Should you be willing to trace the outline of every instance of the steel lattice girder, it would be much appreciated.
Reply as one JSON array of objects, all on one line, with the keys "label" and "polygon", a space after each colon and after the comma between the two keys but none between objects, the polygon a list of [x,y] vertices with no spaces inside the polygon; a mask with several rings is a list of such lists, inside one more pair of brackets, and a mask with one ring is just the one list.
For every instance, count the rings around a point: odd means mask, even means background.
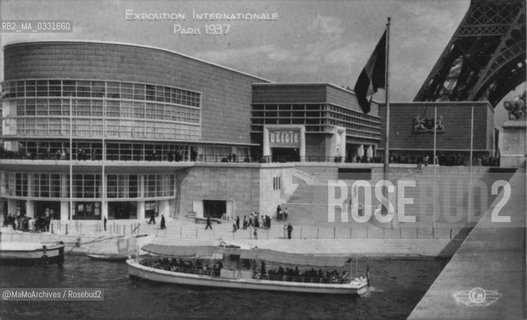
[{"label": "steel lattice girder", "polygon": [[472,0],[469,8],[457,30],[416,96],[415,101],[471,101],[488,100],[493,107],[508,93],[526,80],[526,43],[525,0]]}]

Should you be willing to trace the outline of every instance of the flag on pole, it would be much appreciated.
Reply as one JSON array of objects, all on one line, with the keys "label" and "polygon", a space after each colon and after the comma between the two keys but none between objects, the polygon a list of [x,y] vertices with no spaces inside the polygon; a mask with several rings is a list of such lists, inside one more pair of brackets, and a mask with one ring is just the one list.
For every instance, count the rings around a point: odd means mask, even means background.
[{"label": "flag on pole", "polygon": [[367,97],[372,95],[380,88],[385,88],[386,80],[385,78],[386,74],[386,30],[378,43],[373,53],[358,78],[354,90],[359,104],[364,113],[368,113],[370,110],[370,101],[368,101]]}]

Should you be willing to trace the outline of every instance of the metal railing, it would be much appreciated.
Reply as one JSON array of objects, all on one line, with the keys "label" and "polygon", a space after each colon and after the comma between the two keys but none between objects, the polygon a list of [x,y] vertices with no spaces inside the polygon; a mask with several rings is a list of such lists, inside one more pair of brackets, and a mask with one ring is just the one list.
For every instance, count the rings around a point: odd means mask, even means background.
[{"label": "metal railing", "polygon": [[[340,163],[383,163],[383,158],[379,157],[364,158],[348,157],[322,156],[306,156],[302,157],[286,156],[280,156],[276,157],[266,156],[259,157],[255,156],[240,156],[204,155],[200,154],[193,157],[175,154],[161,153],[142,154],[120,153],[108,149],[106,161],[137,161],[160,162],[194,162],[217,163],[278,163],[301,162]],[[57,152],[33,154],[27,154],[19,152],[1,150],[0,153],[0,159],[43,160],[57,161],[62,160],[69,160],[69,153],[58,154]],[[77,161],[102,161],[102,156],[101,152],[85,153],[74,152],[72,155],[72,160]],[[472,161],[474,166],[495,166],[499,165],[499,158],[489,157],[483,158],[476,158]],[[442,166],[468,166],[467,160],[442,160],[437,162]],[[390,163],[397,164],[410,164],[426,166],[424,163],[414,160],[391,159]]]},{"label": "metal railing", "polygon": [[52,220],[49,224],[49,228],[45,226],[42,226],[38,228],[22,228],[14,229],[11,224],[4,226],[13,231],[18,231],[32,233],[45,233],[55,235],[69,235],[73,234],[82,235],[82,234],[89,235],[101,235],[116,236],[139,235],[146,228],[141,226],[143,224],[134,221],[129,223],[116,221],[108,222],[105,229],[103,221],[98,221],[76,220],[70,221]]},{"label": "metal railing", "polygon": [[[228,240],[288,239],[394,239],[441,239],[445,240],[458,239],[464,239],[472,228],[468,226],[433,227],[400,227],[392,229],[388,228],[362,227],[326,227],[308,226],[294,227],[290,238],[287,231],[280,225],[269,229],[257,228],[256,234],[253,227],[245,229],[239,229],[235,232],[222,230],[215,228],[207,230],[200,226],[180,226],[175,230],[171,230],[169,234],[170,238],[185,240],[206,240],[221,238]],[[162,229],[156,234],[159,236],[164,236]]]},{"label": "metal railing", "polygon": [[[130,236],[142,234],[151,234],[157,237],[184,240],[214,240],[220,238],[227,240],[289,239],[289,234],[284,226],[273,221],[270,229],[249,227],[245,229],[241,228],[235,231],[229,226],[214,225],[212,229],[205,229],[205,224],[189,225],[182,225],[172,224],[163,229],[149,227],[146,223],[141,223],[136,221],[116,220],[107,221],[106,230],[102,221],[75,220],[71,221],[51,220],[48,230],[17,230],[32,233],[43,233],[53,235],[83,235]],[[370,225],[358,226],[354,225],[349,227],[341,226],[332,227],[326,226],[294,226],[290,239],[414,239],[441,239],[445,240],[464,239],[472,229],[472,225],[458,225],[431,227],[413,226],[401,226],[393,228],[387,227],[377,227]],[[8,225],[4,227],[12,231],[12,227]]]}]

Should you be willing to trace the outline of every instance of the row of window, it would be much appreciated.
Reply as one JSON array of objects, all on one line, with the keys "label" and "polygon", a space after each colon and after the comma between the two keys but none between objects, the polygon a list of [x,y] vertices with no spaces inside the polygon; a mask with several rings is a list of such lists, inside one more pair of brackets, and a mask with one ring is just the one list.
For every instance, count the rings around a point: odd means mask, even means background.
[{"label": "row of window", "polygon": [[327,113],[326,112],[314,111],[293,111],[295,112],[287,111],[279,111],[281,112],[271,111],[264,112],[258,111],[253,111],[252,114],[253,117],[289,117],[287,118],[294,117],[300,118],[307,117],[326,117]]},{"label": "row of window", "polygon": [[[253,104],[252,109],[252,117],[310,117],[323,116],[321,117],[341,115],[347,116],[346,121],[348,121],[366,125],[375,126],[380,125],[379,118],[353,110],[329,104],[288,104],[284,105],[268,104]],[[332,111],[329,113],[321,112],[319,116],[315,111]]]},{"label": "row of window", "polygon": [[[257,124],[314,124],[318,123],[323,124],[339,122],[347,125],[344,126],[352,126],[356,128],[360,128],[365,131],[376,132],[380,132],[379,126],[369,121],[363,120],[358,120],[348,116],[332,112],[264,112],[253,112],[252,124]],[[337,120],[339,121],[330,121],[325,119]]]},{"label": "row of window", "polygon": [[327,110],[327,106],[323,104],[278,104],[280,105],[272,104],[253,104],[252,109],[255,111],[273,110],[284,111],[291,111],[291,110],[295,111],[300,110],[298,111],[315,110]]},{"label": "row of window", "polygon": [[[10,119],[4,120],[5,136],[15,135],[18,136],[55,136],[68,137],[70,134],[70,129],[73,137],[103,137],[103,128],[101,120],[91,119],[73,119],[73,124],[71,129],[69,118],[20,118],[18,119]],[[106,137],[113,138],[138,138],[182,140],[198,140],[201,136],[200,126],[184,124],[176,124],[168,122],[161,122],[141,120],[106,120]]]},{"label": "row of window", "polygon": [[[306,124],[308,125],[305,125],[305,129],[306,133],[316,133],[325,132],[327,133],[332,132],[333,127],[329,125],[324,124],[316,125],[312,125]],[[260,124],[253,125],[255,124],[251,125],[251,132],[254,133],[259,133],[263,132],[263,126],[264,125]],[[298,124],[294,122],[293,123],[287,122],[282,122],[282,120],[273,122],[269,118],[269,123],[272,124]],[[268,122],[266,118],[266,125]],[[298,123],[300,124],[304,124],[305,123]]]},{"label": "row of window", "polygon": [[341,107],[330,105],[328,105],[328,111],[333,114],[338,114],[347,116],[349,120],[354,122],[372,126],[379,126],[381,123],[378,117],[374,117],[363,113]]},{"label": "row of window", "polygon": [[379,121],[379,117],[377,117],[367,114],[346,108],[329,104],[328,106],[328,110],[337,112],[352,116],[356,118],[360,118],[373,122],[380,123]]},{"label": "row of window", "polygon": [[301,105],[253,105],[252,118],[252,132],[262,131],[264,124],[303,125],[321,125],[318,127],[311,126],[313,130],[305,130],[308,131],[323,132],[326,130],[321,126],[328,125],[335,125],[344,127],[348,129],[347,133],[350,135],[355,135],[378,138],[380,137],[380,122],[374,117],[370,116],[351,110],[331,105],[321,105],[317,104],[311,105],[299,104]]},{"label": "row of window", "polygon": [[[180,161],[189,160],[189,155],[191,147],[188,145],[170,144],[120,143],[108,143],[106,148],[107,156],[107,160],[121,160],[125,161],[129,160],[140,161],[156,160],[173,161]],[[47,160],[51,159],[58,160],[69,160],[69,142],[45,141],[40,142],[22,141],[18,145],[19,154],[26,158],[30,158]],[[74,141],[72,159],[75,160],[102,160],[102,142],[78,142]],[[159,159],[153,159],[154,155]]]},{"label": "row of window", "polygon": [[105,81],[71,80],[22,80],[20,81],[7,81],[3,83],[4,92],[3,94],[4,98],[23,97],[79,97],[127,99],[166,102],[198,107],[200,106],[200,93],[195,92],[172,87],[163,86],[140,83]]},{"label": "row of window", "polygon": [[319,118],[272,118],[260,119],[256,119],[252,118],[252,124],[307,124],[320,124],[322,125],[327,124],[328,120],[327,119]]},{"label": "row of window", "polygon": [[[33,173],[23,173],[5,172],[5,177],[2,181],[0,193],[11,196],[17,196],[41,198],[68,198],[70,194],[70,180],[68,174]],[[107,198],[137,198],[142,196],[140,190],[144,190],[143,197],[147,198],[164,197],[170,197],[175,195],[175,174],[150,174],[148,175],[107,175]],[[101,174],[73,174],[73,198],[101,198],[102,192]],[[141,187],[141,177],[144,181],[142,189]]]},{"label": "row of window", "polygon": [[[120,142],[122,143],[108,142],[106,145],[107,160],[124,161],[211,161],[215,160],[219,162],[225,158],[234,161],[243,161],[250,155],[250,151],[248,147],[240,146],[235,147],[227,146],[208,145],[204,146],[194,146],[186,144],[163,143],[163,144]],[[16,148],[17,150],[13,156],[19,158],[49,160],[69,160],[70,156],[69,151],[70,149],[68,141],[20,141]],[[83,142],[73,141],[72,160],[94,160],[98,161],[102,160],[102,142]],[[7,153],[3,155],[0,149],[0,156],[8,157]]]},{"label": "row of window", "polygon": [[[69,116],[71,110],[73,116],[80,117],[103,117],[103,110],[105,110],[105,117],[110,118],[114,117],[119,118],[153,119],[195,123],[200,123],[200,110],[192,107],[178,106],[170,104],[151,103],[141,102],[109,100],[105,101],[101,100],[78,99],[72,100],[72,107],[69,99],[19,99],[17,100],[4,103],[4,109],[13,111],[6,112],[5,116],[15,115],[20,116]],[[11,107],[16,105],[16,112]]]},{"label": "row of window", "polygon": [[329,120],[329,124],[346,128],[347,135],[353,136],[372,137],[370,138],[380,139],[381,134],[380,131],[374,130],[367,128],[366,127],[366,131],[364,127],[355,125],[351,125],[347,123],[341,121]]}]

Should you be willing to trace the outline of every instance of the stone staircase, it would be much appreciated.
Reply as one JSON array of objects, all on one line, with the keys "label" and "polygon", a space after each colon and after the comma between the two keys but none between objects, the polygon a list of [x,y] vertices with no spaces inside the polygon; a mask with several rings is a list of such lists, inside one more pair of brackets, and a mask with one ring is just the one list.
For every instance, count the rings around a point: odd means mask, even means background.
[{"label": "stone staircase", "polygon": [[[297,190],[289,199],[286,203],[281,204],[282,209],[287,207],[290,221],[294,224],[325,226],[335,226],[335,223],[328,222],[328,198],[329,180],[336,180],[338,177],[335,172],[328,172],[320,170],[315,170],[313,178],[313,183],[309,184],[304,181],[299,181]],[[342,222],[341,218],[337,213],[335,220],[337,224],[345,223],[354,226],[354,227],[361,224],[354,222],[350,215],[347,222]],[[401,176],[404,177],[413,174],[405,169]],[[349,194],[350,188],[353,181],[347,180]],[[372,213],[377,205],[374,199]],[[374,185],[379,180],[372,180],[370,184]]]},{"label": "stone staircase", "polygon": [[[405,198],[414,199],[414,204],[405,206],[405,216],[416,216],[416,223],[410,223],[414,227],[419,226],[425,228],[448,228],[452,227],[461,228],[467,224],[477,222],[481,212],[480,207],[488,206],[495,197],[490,194],[491,185],[497,179],[507,180],[511,174],[507,172],[491,173],[488,168],[474,167],[472,177],[474,196],[474,213],[469,220],[467,216],[468,208],[468,184],[469,178],[468,167],[437,167],[436,179],[434,183],[434,167],[428,166],[419,171],[415,169],[402,169],[391,173],[395,184],[400,180],[412,180],[416,182],[416,187],[405,188]],[[328,180],[335,180],[335,172],[316,172],[312,174],[314,183],[310,184],[303,180],[297,179],[298,186],[287,202],[281,204],[281,208],[287,208],[290,222],[294,225],[329,227],[344,225],[354,227],[360,227],[364,223],[357,223],[348,215],[348,222],[341,222],[340,214],[336,214],[335,223],[328,222]],[[379,228],[391,228],[394,226],[383,224],[372,218],[369,223]],[[382,175],[376,174],[370,182],[373,187]],[[372,195],[373,204],[372,213],[379,204],[374,195]],[[434,217],[434,184],[436,191],[436,212]],[[346,181],[349,187],[353,181]],[[482,188],[483,192],[477,192]],[[454,217],[458,214],[459,218]]]}]

